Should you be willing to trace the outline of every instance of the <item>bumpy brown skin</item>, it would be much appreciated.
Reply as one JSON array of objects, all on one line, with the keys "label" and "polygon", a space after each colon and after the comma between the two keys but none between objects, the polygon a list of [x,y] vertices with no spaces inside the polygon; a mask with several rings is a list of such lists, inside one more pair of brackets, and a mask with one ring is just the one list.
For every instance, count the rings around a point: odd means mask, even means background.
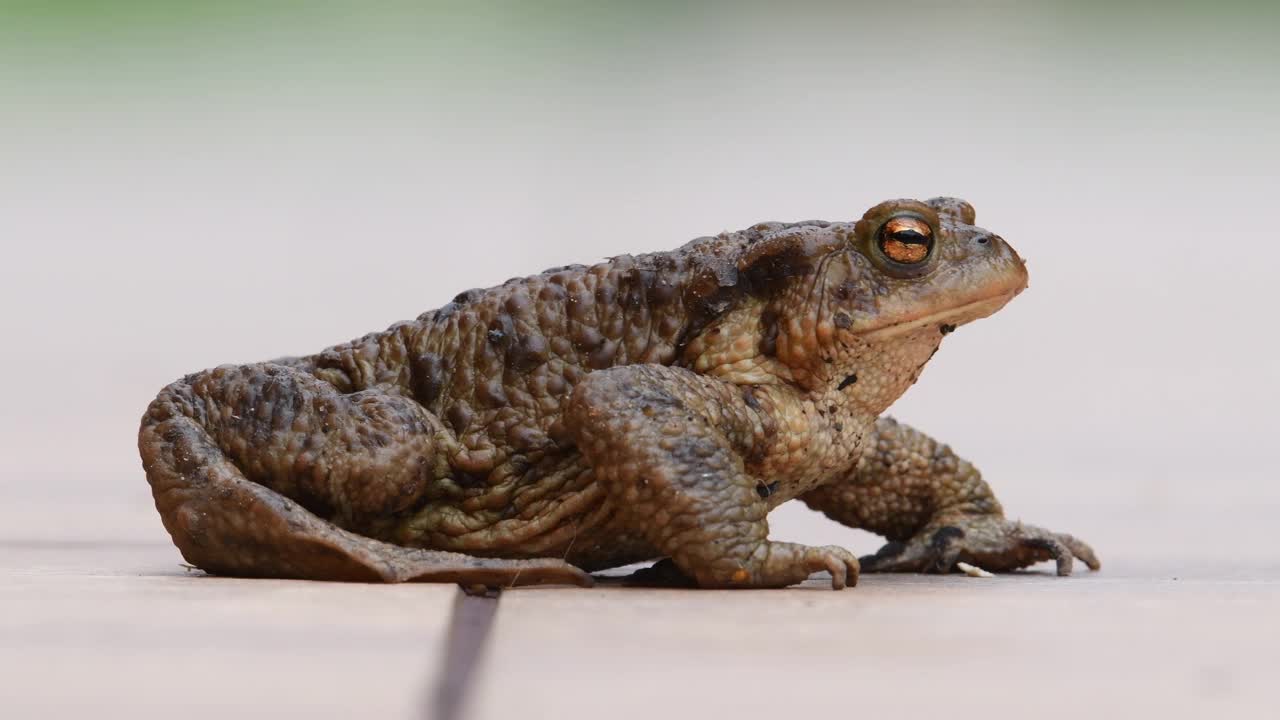
[{"label": "bumpy brown skin", "polygon": [[[1060,574],[1070,573],[1073,554],[1097,568],[1095,554],[1077,539],[1005,520],[999,503],[974,469],[935,441],[880,415],[917,377],[946,334],[961,324],[993,313],[1026,286],[1026,268],[1003,240],[973,225],[973,209],[961,200],[882,202],[856,223],[763,223],[747,230],[694,240],[679,250],[552,270],[484,291],[467,291],[439,310],[315,355],[196,373],[163,389],[143,418],[138,446],[162,521],[186,559],[209,572],[231,575],[393,582],[415,580],[494,585],[591,582],[590,571],[656,558],[668,559],[640,579],[667,579],[711,587],[781,587],[827,570],[836,589],[857,580],[859,561],[844,549],[769,541],[766,513],[796,497],[838,521],[885,535],[891,542],[861,565],[866,570],[947,572],[961,559],[1000,571],[1054,557]],[[889,220],[906,217],[933,235],[926,261],[896,264],[877,240]]]}]

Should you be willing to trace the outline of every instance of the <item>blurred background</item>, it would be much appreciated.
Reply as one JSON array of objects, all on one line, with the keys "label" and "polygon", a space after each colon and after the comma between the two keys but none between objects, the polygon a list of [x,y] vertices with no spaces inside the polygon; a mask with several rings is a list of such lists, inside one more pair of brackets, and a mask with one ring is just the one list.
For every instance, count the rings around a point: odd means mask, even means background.
[{"label": "blurred background", "polygon": [[[975,204],[980,224],[1006,237],[1029,261],[1032,289],[997,316],[957,332],[893,413],[944,440],[982,467],[1012,515],[1089,538],[1108,562],[1227,553],[1276,560],[1268,537],[1280,496],[1274,473],[1277,231],[1280,5],[1258,2],[1173,3],[375,2],[0,2],[0,371],[7,382],[0,418],[0,539],[165,541],[134,448],[139,416],[160,387],[193,369],[315,351],[441,305],[459,291],[566,263],[676,247],[691,238],[766,220],[852,219],[883,198],[958,195]],[[774,536],[875,549],[878,540],[836,527],[801,507],[775,514]]]}]

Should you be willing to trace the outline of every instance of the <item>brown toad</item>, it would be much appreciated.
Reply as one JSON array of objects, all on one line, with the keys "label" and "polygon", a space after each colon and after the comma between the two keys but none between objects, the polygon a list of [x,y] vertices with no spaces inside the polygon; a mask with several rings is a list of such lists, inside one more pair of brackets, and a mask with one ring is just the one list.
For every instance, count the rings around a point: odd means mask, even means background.
[{"label": "brown toad", "polygon": [[643,577],[715,587],[776,587],[797,583],[816,571],[829,571],[836,589],[856,581],[860,561],[844,549],[769,541],[766,515],[795,497],[839,522],[883,535],[891,542],[860,565],[866,571],[950,571],[959,560],[1002,571],[1052,558],[1066,575],[1075,556],[1098,568],[1091,548],[1072,537],[1009,521],[980,473],[941,444],[880,414],[911,385],[951,329],[999,310],[1028,284],[1024,263],[1001,238],[974,225],[973,207],[957,199],[882,202],[856,222],[763,223],[743,231],[696,239],[675,252],[616,257],[597,265],[563,267],[486,290],[467,291],[439,310],[311,356],[243,366],[225,366],[188,376],[162,390],[143,418],[139,442],[144,467],[165,526],[186,559],[209,572],[230,575],[376,581],[448,581],[469,584],[590,583],[589,571],[666,557]]}]

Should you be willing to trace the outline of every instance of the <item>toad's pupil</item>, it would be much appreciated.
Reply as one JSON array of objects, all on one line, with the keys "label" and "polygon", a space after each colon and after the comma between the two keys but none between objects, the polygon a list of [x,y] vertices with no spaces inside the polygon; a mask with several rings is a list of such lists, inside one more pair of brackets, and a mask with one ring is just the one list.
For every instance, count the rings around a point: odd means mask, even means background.
[{"label": "toad's pupil", "polygon": [[929,241],[927,236],[913,229],[903,229],[892,232],[882,243],[882,249],[887,256],[896,262],[907,264],[913,264],[923,261],[929,253]]}]

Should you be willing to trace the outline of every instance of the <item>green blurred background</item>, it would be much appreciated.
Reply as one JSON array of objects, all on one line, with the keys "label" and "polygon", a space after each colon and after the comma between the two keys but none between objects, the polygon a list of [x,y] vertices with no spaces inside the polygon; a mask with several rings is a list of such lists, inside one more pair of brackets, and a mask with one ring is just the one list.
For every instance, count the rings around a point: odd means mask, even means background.
[{"label": "green blurred background", "polygon": [[[0,369],[9,383],[0,424],[0,534],[16,537],[122,537],[164,542],[133,448],[138,417],[158,388],[192,369],[317,350],[439,305],[459,291],[569,262],[675,247],[690,238],[768,219],[852,219],[885,197],[961,195],[1029,260],[1033,288],[997,317],[958,332],[894,413],[952,443],[984,468],[1014,514],[1076,532],[1109,551],[1167,552],[1199,511],[1241,516],[1242,538],[1197,541],[1265,546],[1265,514],[1280,503],[1270,464],[1278,391],[1275,373],[1277,122],[1280,98],[1277,3],[737,3],[0,2]],[[876,546],[801,509],[782,509],[774,533],[792,539]]]}]

